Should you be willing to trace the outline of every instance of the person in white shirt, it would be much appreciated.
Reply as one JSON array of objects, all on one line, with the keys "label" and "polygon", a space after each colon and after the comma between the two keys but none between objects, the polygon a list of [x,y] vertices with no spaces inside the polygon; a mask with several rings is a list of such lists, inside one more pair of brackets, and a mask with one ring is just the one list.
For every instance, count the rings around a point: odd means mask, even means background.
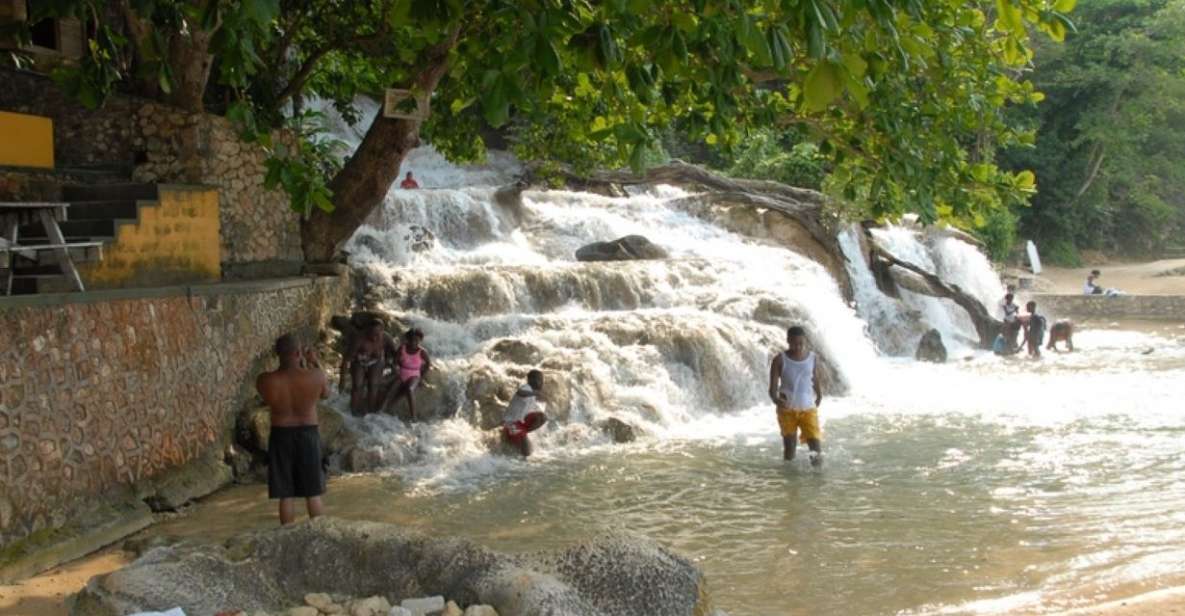
[{"label": "person in white shirt", "polygon": [[531,446],[528,435],[544,425],[548,419],[541,409],[541,404],[545,404],[547,400],[543,397],[544,375],[540,370],[531,370],[527,377],[527,383],[520,386],[512,398],[504,414],[503,429],[504,438],[519,450],[523,457],[528,457],[531,453]]},{"label": "person in white shirt", "polygon": [[1021,329],[1021,324],[1019,318],[1020,307],[1014,302],[1014,296],[1011,291],[1001,300],[1000,305],[1003,315],[1003,333],[1009,349],[1018,348],[1017,337]]},{"label": "person in white shirt", "polygon": [[1095,282],[1101,275],[1100,270],[1094,269],[1088,276],[1084,285],[1083,294],[1088,295],[1095,295],[1104,294],[1104,289]]},{"label": "person in white shirt", "polygon": [[816,355],[808,350],[805,329],[799,326],[792,326],[787,331],[788,350],[777,354],[771,364],[769,380],[769,396],[776,406],[776,414],[783,442],[783,456],[785,460],[794,460],[799,439],[811,449],[811,464],[816,467],[822,464],[821,439],[817,410],[822,398]]}]

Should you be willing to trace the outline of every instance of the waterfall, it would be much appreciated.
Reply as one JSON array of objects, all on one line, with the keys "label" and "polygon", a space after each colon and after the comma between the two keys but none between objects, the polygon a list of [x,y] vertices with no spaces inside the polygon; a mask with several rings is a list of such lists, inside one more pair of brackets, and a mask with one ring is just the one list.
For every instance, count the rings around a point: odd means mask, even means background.
[{"label": "waterfall", "polygon": [[[862,232],[856,224],[840,233],[840,245],[847,259],[847,267],[860,317],[868,323],[870,334],[881,351],[889,355],[912,355],[922,334],[933,327],[940,332],[948,348],[960,353],[973,352],[977,346],[977,336],[973,324],[967,314],[951,300],[927,296],[899,288],[900,300],[885,296],[877,287],[872,274],[860,251],[858,234]],[[904,226],[890,226],[871,230],[877,243],[897,258],[936,274],[947,283],[957,285],[992,310],[1004,293],[1004,288],[987,258],[974,246],[957,238],[945,236],[932,230],[920,230]]]},{"label": "waterfall", "polygon": [[[455,168],[428,146],[411,152],[402,169],[414,171],[424,190],[391,189],[382,206],[346,245],[352,267],[369,281],[371,292],[399,325],[420,327],[438,370],[419,396],[442,411],[443,421],[407,427],[392,418],[370,416],[356,423],[406,476],[442,478],[470,464],[484,473],[502,463],[491,460],[481,431],[496,426],[508,397],[531,367],[548,374],[551,424],[536,439],[540,453],[603,445],[610,440],[598,427],[610,418],[625,422],[648,439],[687,434],[689,424],[728,429],[721,419],[767,403],[769,361],[785,344],[786,326],[802,324],[826,366],[825,385],[832,394],[876,385],[881,352],[910,355],[921,330],[937,326],[951,341],[972,336],[971,324],[950,302],[909,294],[901,302],[880,295],[861,259],[852,259],[853,235],[841,234],[857,306],[847,304],[837,283],[820,264],[781,245],[735,233],[697,215],[693,193],[662,185],[617,198],[564,190],[527,190],[516,203],[499,202],[497,186],[511,182],[522,169],[510,156],[493,152],[486,166]],[[976,282],[984,272],[962,272],[977,252],[958,240],[929,241],[903,229],[878,231],[899,257],[959,278],[959,282],[990,296],[992,283]],[[578,262],[573,255],[581,245],[640,234],[667,250],[669,259],[624,262]],[[358,134],[340,124],[338,137],[356,145]]]}]

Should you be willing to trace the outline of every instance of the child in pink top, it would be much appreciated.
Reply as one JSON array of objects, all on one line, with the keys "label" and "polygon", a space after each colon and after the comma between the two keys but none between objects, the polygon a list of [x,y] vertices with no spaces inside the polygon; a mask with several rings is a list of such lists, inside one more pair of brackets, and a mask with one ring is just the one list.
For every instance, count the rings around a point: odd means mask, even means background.
[{"label": "child in pink top", "polygon": [[392,387],[386,399],[382,405],[384,409],[402,397],[406,395],[409,417],[412,422],[416,420],[414,393],[424,376],[431,367],[430,359],[425,349],[420,346],[424,336],[423,332],[417,328],[413,328],[405,334],[404,341],[397,350],[397,357],[398,381]]}]

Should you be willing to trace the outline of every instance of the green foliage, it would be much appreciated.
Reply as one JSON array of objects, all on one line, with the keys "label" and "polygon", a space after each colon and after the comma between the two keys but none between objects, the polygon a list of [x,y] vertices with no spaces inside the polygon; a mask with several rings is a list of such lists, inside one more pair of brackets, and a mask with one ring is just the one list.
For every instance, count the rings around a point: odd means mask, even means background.
[{"label": "green foliage", "polygon": [[1065,267],[1079,267],[1083,264],[1077,249],[1073,243],[1065,239],[1058,238],[1044,244],[1042,253],[1044,261],[1049,264]]},{"label": "green foliage", "polygon": [[1021,120],[1038,129],[1037,148],[1025,151],[1007,150],[1004,160],[1009,167],[1034,169],[1043,187],[1021,219],[1023,233],[1058,249],[1070,262],[1077,260],[1075,247],[1138,254],[1154,253],[1174,241],[1185,231],[1185,127],[1185,0],[1081,0],[1075,12],[1078,32],[1069,34],[1064,46],[1038,46],[1033,79],[1049,98],[1042,106],[1024,108]]},{"label": "green foliage", "polygon": [[264,187],[270,190],[280,187],[289,195],[291,209],[307,217],[315,208],[329,213],[334,210],[329,182],[340,169],[343,156],[347,149],[344,142],[327,136],[322,115],[315,112],[307,112],[289,121],[290,134],[296,137],[290,142],[276,140],[268,133],[259,129],[249,109],[240,104],[228,114],[240,127],[244,141],[259,143],[266,151]]},{"label": "green foliage", "polygon": [[735,149],[735,156],[727,170],[729,175],[754,179],[771,180],[794,186],[816,189],[820,189],[827,171],[826,160],[816,145],[808,141],[794,142],[793,136],[780,138],[773,130],[763,129],[752,134]]},{"label": "green foliage", "polygon": [[1018,218],[1009,208],[995,208],[986,215],[984,224],[974,230],[975,234],[983,241],[988,255],[994,261],[1001,262],[1006,261],[1016,243],[1016,233]]},{"label": "green foliage", "polygon": [[[984,225],[992,211],[1024,202],[1035,188],[1031,173],[1002,171],[993,164],[995,149],[1033,142],[1004,112],[1006,105],[1037,101],[1040,96],[1021,72],[1031,58],[1028,33],[1035,28],[1058,40],[1072,29],[1065,15],[1074,2],[1041,0],[669,0],[664,2],[567,0],[367,0],[223,0],[134,0],[130,4],[149,29],[118,48],[134,52],[137,83],[173,84],[183,72],[172,43],[199,32],[211,35],[212,87],[251,107],[256,123],[269,127],[281,125],[287,103],[298,95],[319,95],[345,110],[358,92],[377,93],[384,87],[430,88],[432,114],[420,132],[453,160],[481,157],[484,129],[508,126],[515,150],[523,159],[563,161],[581,169],[628,164],[638,170],[662,158],[657,143],[674,128],[735,158],[755,129],[769,128],[805,136],[804,144],[761,171],[817,185],[819,167],[834,171],[821,185],[877,217],[890,218],[914,210],[927,222],[943,218],[971,228]],[[113,13],[113,0],[51,0],[57,11],[92,6],[102,22]],[[110,79],[91,79],[87,88],[108,91]],[[426,78],[439,69],[441,80]]]}]

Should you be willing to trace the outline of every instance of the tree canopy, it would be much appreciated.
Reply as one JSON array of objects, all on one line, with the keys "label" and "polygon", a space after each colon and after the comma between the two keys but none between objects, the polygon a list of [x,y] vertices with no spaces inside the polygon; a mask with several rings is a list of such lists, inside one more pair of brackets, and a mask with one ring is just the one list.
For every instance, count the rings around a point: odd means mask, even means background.
[{"label": "tree canopy", "polygon": [[206,102],[233,100],[231,113],[243,124],[264,128],[281,124],[287,105],[310,95],[328,98],[344,109],[358,93],[399,86],[429,96],[432,112],[427,122],[375,118],[361,146],[326,185],[332,196],[306,203],[321,206],[305,223],[306,257],[326,260],[382,199],[404,155],[425,136],[448,157],[479,158],[487,128],[508,127],[515,148],[524,158],[563,161],[579,169],[626,164],[641,167],[660,134],[673,126],[712,147],[734,148],[757,129],[806,131],[830,166],[829,189],[882,218],[916,210],[926,221],[943,217],[973,228],[995,209],[1024,200],[1035,188],[1031,171],[1002,172],[993,162],[996,149],[1032,143],[1033,135],[1009,122],[1006,106],[1040,100],[1022,70],[1031,59],[1030,29],[1060,41],[1069,30],[1074,0],[670,0],[490,0],[51,0],[33,5],[40,16],[74,13],[93,23],[97,35],[85,62],[62,80],[84,101],[97,102],[118,83],[197,111]]},{"label": "tree canopy", "polygon": [[1022,232],[1045,243],[1055,261],[1076,263],[1078,249],[1098,249],[1110,252],[1153,253],[1168,243],[1181,243],[1181,233],[1185,228],[1185,80],[1185,0],[1083,0],[1075,13],[1078,30],[1061,46],[1037,45],[1033,79],[1049,98],[1039,106],[1021,109],[1019,115],[1037,131],[1036,149],[1007,151],[1002,161],[1011,167],[1034,169],[1043,187],[1029,209],[1021,211]]}]

